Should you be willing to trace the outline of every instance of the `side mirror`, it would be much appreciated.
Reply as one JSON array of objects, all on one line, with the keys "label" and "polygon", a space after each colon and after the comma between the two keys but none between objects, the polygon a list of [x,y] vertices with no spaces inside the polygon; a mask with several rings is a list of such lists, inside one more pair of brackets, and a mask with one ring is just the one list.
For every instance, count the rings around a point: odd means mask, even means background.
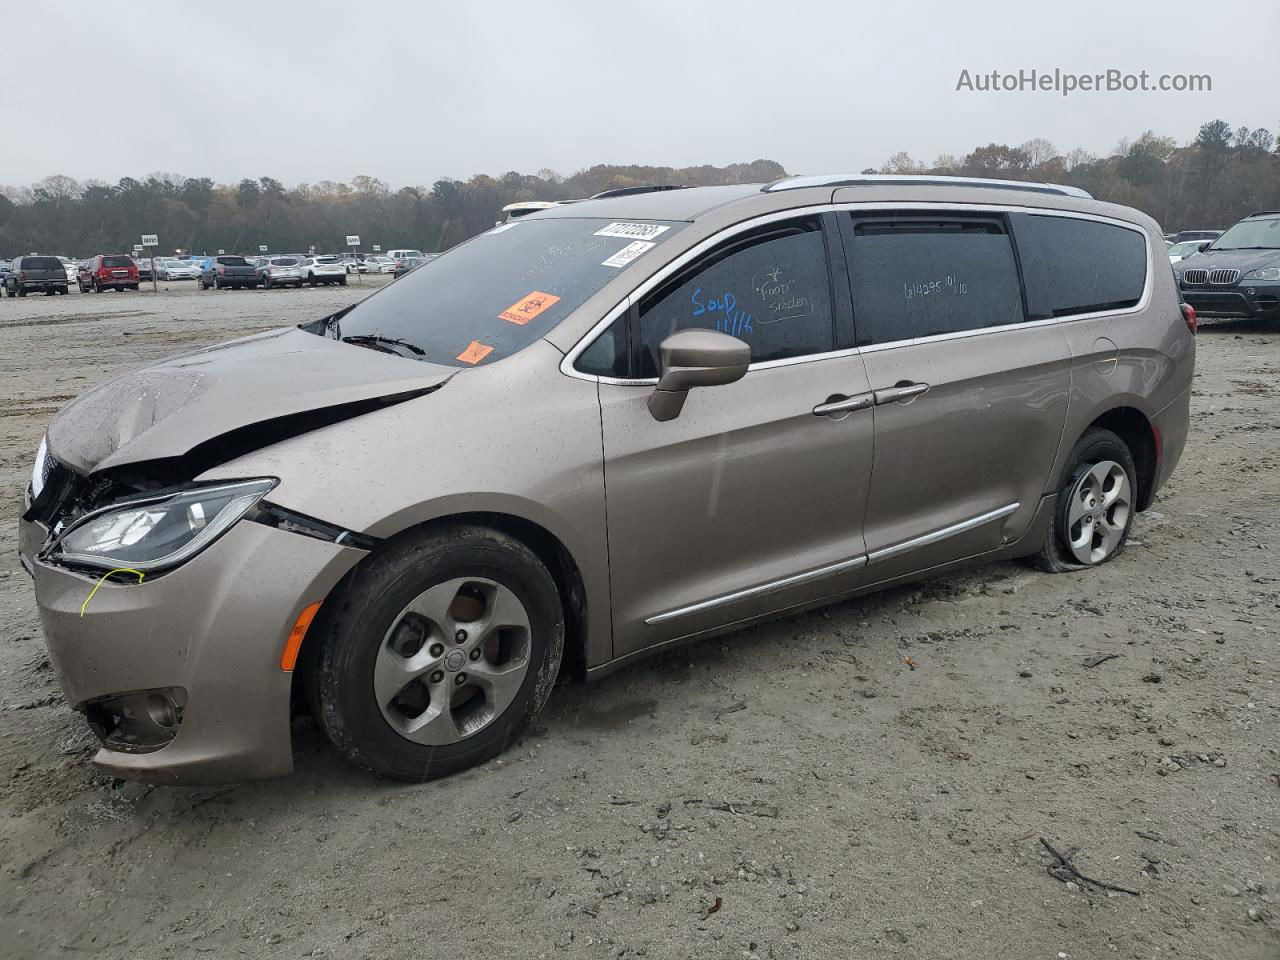
[{"label": "side mirror", "polygon": [[660,344],[661,376],[648,401],[649,410],[656,420],[663,422],[679,417],[690,388],[728,384],[743,378],[750,363],[750,347],[742,341],[721,332],[698,329],[688,329],[674,333]]}]

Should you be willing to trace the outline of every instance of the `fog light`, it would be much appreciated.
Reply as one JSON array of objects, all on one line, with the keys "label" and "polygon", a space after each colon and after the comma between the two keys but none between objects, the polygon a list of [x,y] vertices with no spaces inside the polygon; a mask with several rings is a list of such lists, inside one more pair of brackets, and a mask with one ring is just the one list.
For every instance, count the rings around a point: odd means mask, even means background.
[{"label": "fog light", "polygon": [[175,687],[131,692],[98,699],[81,706],[90,726],[105,748],[118,751],[139,753],[157,750],[169,743],[175,736],[182,722],[187,696],[186,689]]}]

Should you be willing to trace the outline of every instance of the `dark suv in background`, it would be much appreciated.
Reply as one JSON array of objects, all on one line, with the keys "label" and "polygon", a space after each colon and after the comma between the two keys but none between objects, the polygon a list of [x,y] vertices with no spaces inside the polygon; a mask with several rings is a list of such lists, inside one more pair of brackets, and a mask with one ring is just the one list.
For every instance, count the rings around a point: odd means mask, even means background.
[{"label": "dark suv in background", "polygon": [[1203,251],[1179,261],[1174,268],[1183,298],[1203,317],[1234,318],[1280,317],[1280,211],[1261,211],[1244,218],[1225,232]]},{"label": "dark suv in background", "polygon": [[9,297],[26,296],[28,292],[39,291],[48,294],[66,294],[68,290],[68,281],[65,268],[60,260],[53,256],[27,256],[15,258],[4,276],[4,290]]}]

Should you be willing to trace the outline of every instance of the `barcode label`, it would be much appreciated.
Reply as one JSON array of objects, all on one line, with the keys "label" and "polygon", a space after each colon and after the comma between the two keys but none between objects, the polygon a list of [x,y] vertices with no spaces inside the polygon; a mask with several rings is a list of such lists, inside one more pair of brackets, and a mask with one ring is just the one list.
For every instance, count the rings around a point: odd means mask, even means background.
[{"label": "barcode label", "polygon": [[597,231],[595,235],[600,236],[615,237],[633,240],[652,240],[670,228],[664,225],[630,222],[614,222]]}]

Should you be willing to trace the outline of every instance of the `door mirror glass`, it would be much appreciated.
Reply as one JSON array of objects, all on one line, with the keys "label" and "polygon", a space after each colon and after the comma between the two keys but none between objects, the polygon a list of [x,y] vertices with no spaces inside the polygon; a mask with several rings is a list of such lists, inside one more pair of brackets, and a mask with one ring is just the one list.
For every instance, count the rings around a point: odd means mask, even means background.
[{"label": "door mirror glass", "polygon": [[679,416],[690,388],[720,385],[735,382],[744,376],[751,361],[751,349],[746,343],[726,334],[710,330],[686,329],[668,336],[660,345],[661,373],[658,383],[648,402],[651,413],[657,421],[668,421]]}]

